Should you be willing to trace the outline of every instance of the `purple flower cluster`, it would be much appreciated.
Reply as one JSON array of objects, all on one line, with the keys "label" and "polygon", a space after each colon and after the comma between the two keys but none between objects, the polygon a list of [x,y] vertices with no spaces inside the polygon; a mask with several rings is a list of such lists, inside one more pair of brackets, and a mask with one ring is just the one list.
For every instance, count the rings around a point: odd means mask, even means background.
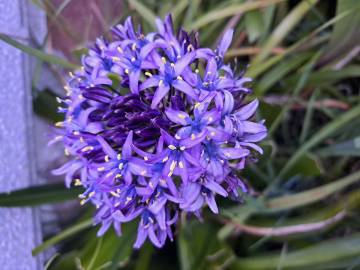
[{"label": "purple flower cluster", "polygon": [[200,48],[196,34],[189,34],[183,30],[175,33],[170,15],[163,21],[157,19],[156,23],[158,31],[144,35],[140,27],[135,30],[129,17],[123,25],[118,25],[112,29],[113,41],[109,42],[104,39],[98,39],[88,55],[83,58],[83,68],[72,75],[66,87],[67,97],[58,101],[64,105],[60,110],[65,116],[65,122],[56,123],[61,134],[52,141],[63,141],[65,153],[73,158],[53,173],[66,175],[66,186],[81,185],[86,189],[80,196],[82,205],[89,201],[98,208],[94,223],[102,225],[97,235],[102,235],[112,226],[121,235],[121,224],[139,217],[138,237],[133,247],[139,248],[148,237],[156,247],[162,247],[167,239],[173,239],[171,226],[176,223],[180,212],[192,213],[199,217],[202,208],[207,205],[213,213],[218,213],[216,196],[239,198],[246,188],[237,173],[262,150],[257,144],[268,134],[263,122],[250,121],[259,105],[257,100],[244,104],[244,98],[251,91],[243,85],[251,80],[235,74],[229,65],[224,64],[223,60],[232,38],[233,30],[227,31],[216,49]]}]

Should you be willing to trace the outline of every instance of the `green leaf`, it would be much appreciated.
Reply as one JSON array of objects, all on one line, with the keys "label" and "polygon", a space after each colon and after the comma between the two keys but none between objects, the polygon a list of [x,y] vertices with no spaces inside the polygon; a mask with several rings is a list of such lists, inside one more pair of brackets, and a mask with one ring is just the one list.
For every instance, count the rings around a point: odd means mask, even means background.
[{"label": "green leaf", "polygon": [[352,48],[359,45],[360,41],[360,28],[358,27],[360,24],[360,18],[359,14],[360,6],[360,2],[357,0],[338,0],[336,13],[337,15],[347,11],[358,11],[353,16],[349,16],[343,20],[335,24],[334,29],[332,33],[330,41],[322,58],[320,62],[323,64],[330,62],[350,52]]},{"label": "green leaf", "polygon": [[266,58],[274,47],[282,42],[283,40],[289,33],[298,23],[304,16],[319,0],[304,0],[298,4],[282,21],[273,32],[262,48],[262,50],[255,58],[252,62],[254,65],[258,64]]},{"label": "green leaf", "polygon": [[250,43],[252,43],[258,39],[265,32],[265,28],[263,15],[260,10],[255,10],[253,11],[247,12],[245,15],[245,24],[246,32],[247,32]]},{"label": "green leaf", "polygon": [[260,96],[264,95],[269,88],[270,90],[270,88],[287,74],[297,68],[311,57],[311,53],[305,52],[307,53],[300,53],[288,59],[287,59],[280,63],[265,75],[261,79],[255,86],[255,93]]},{"label": "green leaf", "polygon": [[290,178],[290,177],[295,175],[308,176],[318,176],[322,174],[323,170],[322,166],[319,159],[315,156],[310,154],[305,154],[293,167],[285,176],[286,178]]},{"label": "green leaf", "polygon": [[105,269],[113,270],[118,269],[118,265],[127,261],[133,251],[133,244],[135,240],[137,228],[137,222],[132,222],[130,223],[122,225],[122,236],[118,236],[113,229],[109,229],[104,236],[100,237],[103,239],[102,245],[97,254],[95,259],[94,255],[94,251],[98,245],[98,239],[99,239],[96,235],[94,230],[91,231],[85,236],[87,240],[87,244],[79,257],[86,270],[87,269],[97,269],[104,265],[110,265]]},{"label": "green leaf", "polygon": [[[360,233],[353,233],[355,234],[340,238],[334,239],[311,245],[302,249],[289,252],[282,258],[281,265],[284,268],[293,268],[297,267],[299,269],[313,269],[312,266],[319,266],[325,263],[331,262],[350,257],[357,257],[360,253]],[[235,262],[230,269],[235,269],[237,270],[244,269],[248,270],[253,269],[276,269],[279,263],[280,255],[271,255],[252,256],[241,258],[237,258]]]},{"label": "green leaf", "polygon": [[333,156],[356,156],[356,157],[360,156],[360,136],[359,136],[350,140],[340,143],[336,144],[320,149],[316,152],[319,155],[324,157]]},{"label": "green leaf", "polygon": [[33,109],[36,114],[44,118],[49,120],[54,123],[63,120],[64,116],[56,111],[59,109],[57,109],[59,104],[56,100],[56,96],[53,92],[48,89],[46,89],[42,91],[36,90],[36,94],[34,98],[33,99]]},{"label": "green leaf", "polygon": [[239,14],[243,14],[249,11],[258,9],[284,1],[285,0],[268,0],[266,1],[256,1],[246,2],[241,4],[237,4],[229,5],[224,8],[214,8],[214,10],[209,12],[202,16],[189,26],[192,31],[193,30],[206,26],[211,22],[231,16]]},{"label": "green leaf", "polygon": [[128,1],[132,8],[134,8],[149,24],[155,28],[155,23],[156,15],[149,9],[143,4],[139,1],[135,0],[128,0]]},{"label": "green leaf", "polygon": [[27,54],[31,55],[41,60],[50,64],[53,64],[61,66],[68,69],[78,69],[79,67],[78,65],[74,64],[56,56],[47,54],[36,49],[23,44],[13,39],[7,35],[5,34],[0,33],[0,39]]},{"label": "green leaf", "polygon": [[52,246],[84,230],[88,228],[93,224],[92,219],[87,219],[85,220],[80,222],[64,230],[53,237],[43,242],[43,243],[32,250],[32,255],[35,256],[40,253]]},{"label": "green leaf", "polygon": [[266,200],[264,204],[267,209],[271,211],[281,211],[304,206],[321,200],[334,193],[339,191],[360,180],[360,171],[352,174],[338,180],[322,186],[298,193],[290,195],[286,195],[281,197]]},{"label": "green leaf", "polygon": [[279,174],[273,182],[275,186],[288,172],[298,161],[298,160],[312,148],[337,131],[346,124],[360,116],[360,105],[353,108],[347,112],[340,115],[335,119],[326,125],[315,134],[314,133],[313,137],[303,144],[292,156],[282,169]]},{"label": "green leaf", "polygon": [[182,227],[177,239],[179,259],[182,270],[205,269],[211,269],[208,262],[206,262],[206,256],[214,253],[220,248],[219,243],[216,237],[213,236],[216,234],[216,228],[208,221],[201,224],[197,221],[193,221],[188,223]]},{"label": "green leaf", "polygon": [[62,182],[58,184],[47,184],[39,186],[35,186],[17,190],[5,193],[0,193],[0,207],[18,207],[35,206],[43,204],[56,203],[68,200],[75,199],[77,195],[81,193],[82,189],[78,187],[74,187],[70,189],[66,188]]}]

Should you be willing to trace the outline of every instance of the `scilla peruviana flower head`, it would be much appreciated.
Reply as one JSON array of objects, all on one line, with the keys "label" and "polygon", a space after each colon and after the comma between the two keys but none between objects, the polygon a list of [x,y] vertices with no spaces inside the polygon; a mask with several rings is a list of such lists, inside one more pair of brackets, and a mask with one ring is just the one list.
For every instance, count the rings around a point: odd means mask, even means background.
[{"label": "scilla peruviana flower head", "polygon": [[157,32],[146,34],[140,28],[134,28],[131,18],[127,18],[124,25],[117,25],[112,29],[113,41],[108,41],[100,37],[82,60],[82,69],[75,72],[66,84],[67,96],[60,101],[63,105],[60,111],[65,114],[64,122],[57,123],[59,135],[53,141],[61,141],[70,160],[53,173],[65,175],[67,186],[82,185],[86,191],[80,195],[82,205],[89,202],[96,206],[95,224],[102,224],[97,235],[102,236],[111,226],[121,235],[121,225],[134,219],[139,219],[138,234],[134,247],[139,249],[147,238],[157,247],[162,247],[168,238],[173,241],[172,228],[182,211],[200,216],[202,208],[206,207],[218,214],[217,197],[228,197],[238,200],[247,190],[243,182],[238,176],[240,171],[263,150],[256,144],[266,136],[267,130],[262,121],[256,122],[252,120],[258,106],[258,101],[254,100],[246,104],[243,99],[251,92],[245,85],[251,80],[234,73],[231,66],[224,64],[224,56],[231,42],[233,31],[228,30],[215,50],[200,47],[196,35],[181,30],[175,33],[170,15],[163,21],[156,19]]}]

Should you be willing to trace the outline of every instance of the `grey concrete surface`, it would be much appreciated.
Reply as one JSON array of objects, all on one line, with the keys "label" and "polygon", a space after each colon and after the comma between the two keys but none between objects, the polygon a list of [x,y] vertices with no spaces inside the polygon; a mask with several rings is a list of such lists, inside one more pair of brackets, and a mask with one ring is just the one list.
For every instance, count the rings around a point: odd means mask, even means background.
[{"label": "grey concrete surface", "polygon": [[[0,192],[8,192],[12,190],[29,186],[36,183],[33,136],[33,119],[31,105],[31,62],[30,58],[18,50],[0,41]],[[32,258],[31,251],[40,242],[41,232],[38,211],[30,208],[0,208],[0,269],[7,270],[27,270],[42,269],[41,257]],[[31,36],[36,39],[41,39],[45,31],[46,27],[44,14],[32,7],[31,1],[23,0],[0,0],[0,32],[21,38],[24,43]]]}]

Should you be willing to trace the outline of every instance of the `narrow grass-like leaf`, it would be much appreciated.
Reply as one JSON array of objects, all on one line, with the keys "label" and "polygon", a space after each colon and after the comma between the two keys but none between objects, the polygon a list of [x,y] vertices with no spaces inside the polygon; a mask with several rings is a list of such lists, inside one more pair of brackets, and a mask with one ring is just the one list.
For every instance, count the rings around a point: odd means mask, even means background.
[{"label": "narrow grass-like leaf", "polygon": [[[286,226],[276,227],[263,227],[243,224],[236,222],[232,223],[237,229],[248,234],[259,236],[266,236],[277,237],[294,235],[307,233],[322,230],[342,220],[345,216],[345,212],[341,211],[334,216],[325,220],[318,221],[318,222],[299,224]],[[230,222],[232,221],[227,221]]]},{"label": "narrow grass-like leaf", "polygon": [[296,6],[282,21],[274,31],[264,45],[262,50],[252,62],[253,66],[257,64],[264,60],[270,53],[271,51],[276,45],[280,44],[283,40],[289,33],[297,24],[303,17],[319,0],[304,0]]},{"label": "narrow grass-like leaf", "polygon": [[66,188],[63,183],[57,184],[49,184],[21,189],[5,193],[0,193],[0,207],[21,207],[34,206],[43,204],[56,203],[68,200],[75,199],[82,189],[77,187],[69,189]]},{"label": "narrow grass-like leaf", "polygon": [[269,0],[265,1],[259,0],[261,1],[254,1],[242,3],[243,4],[230,5],[226,7],[221,9],[215,8],[214,11],[211,11],[202,16],[193,23],[190,25],[190,29],[193,30],[198,29],[207,25],[211,22],[231,16],[238,14],[242,14],[248,11],[254,10],[262,8],[284,1],[285,0]]},{"label": "narrow grass-like leaf", "polygon": [[360,155],[360,136],[357,137],[347,141],[332,145],[321,149],[316,152],[319,155],[324,157],[333,156],[355,156],[359,157]]},{"label": "narrow grass-like leaf", "polygon": [[360,180],[360,171],[352,174],[338,180],[334,182],[305,191],[291,195],[287,195],[277,198],[270,199],[265,201],[264,205],[268,210],[273,211],[279,211],[286,210],[307,205],[321,200],[334,193],[339,191]]},{"label": "narrow grass-like leaf", "polygon": [[[293,98],[299,95],[300,91],[302,90],[306,83],[310,75],[310,74],[314,67],[317,61],[321,54],[321,50],[313,56],[309,62],[305,67],[298,80],[296,83],[294,88],[293,88],[291,97]],[[290,102],[283,107],[280,113],[274,121],[271,126],[269,130],[269,135],[271,136],[275,131],[278,127],[280,125],[281,121],[288,111],[290,107]]]},{"label": "narrow grass-like leaf", "polygon": [[92,219],[87,219],[85,220],[80,222],[64,230],[58,234],[42,243],[42,244],[38,246],[32,250],[32,255],[34,256],[45,250],[50,247],[74,235],[79,232],[88,228],[92,225],[93,222]]},{"label": "narrow grass-like leaf", "polygon": [[156,15],[149,9],[143,4],[139,1],[135,0],[128,0],[129,4],[152,26],[155,27],[155,23]]},{"label": "narrow grass-like leaf", "polygon": [[276,185],[282,178],[295,164],[305,153],[331,135],[342,127],[349,122],[356,118],[360,116],[360,104],[352,109],[345,113],[339,116],[321,129],[310,139],[299,148],[289,160],[282,169],[276,179],[274,179],[273,184]]},{"label": "narrow grass-like leaf", "polygon": [[[312,265],[320,265],[320,264],[334,261],[354,256],[358,256],[360,252],[360,233],[353,233],[355,234],[340,238],[334,239],[311,245],[305,248],[289,252],[283,257],[281,265],[286,269],[290,268],[305,269],[312,269]],[[276,269],[279,259],[279,255],[263,255],[261,256],[254,256],[243,258],[238,258],[234,264],[229,268],[238,270],[243,269],[249,270],[252,269]]]},{"label": "narrow grass-like leaf", "polygon": [[250,67],[246,73],[247,74],[244,75],[249,77],[254,78],[258,76],[280,61],[286,56],[293,52],[301,46],[313,38],[318,34],[329,27],[340,21],[348,16],[353,14],[355,12],[353,11],[347,11],[338,15],[321,26],[316,29],[306,36],[289,47],[282,53],[275,56],[274,56],[266,61],[265,61],[259,65],[250,65]]},{"label": "narrow grass-like leaf", "polygon": [[58,65],[68,69],[75,69],[79,68],[79,66],[70,62],[69,62],[64,59],[57,57],[56,56],[47,54],[36,49],[23,44],[13,39],[7,35],[5,34],[0,33],[0,39],[27,54],[31,55],[45,62],[52,64]]}]

